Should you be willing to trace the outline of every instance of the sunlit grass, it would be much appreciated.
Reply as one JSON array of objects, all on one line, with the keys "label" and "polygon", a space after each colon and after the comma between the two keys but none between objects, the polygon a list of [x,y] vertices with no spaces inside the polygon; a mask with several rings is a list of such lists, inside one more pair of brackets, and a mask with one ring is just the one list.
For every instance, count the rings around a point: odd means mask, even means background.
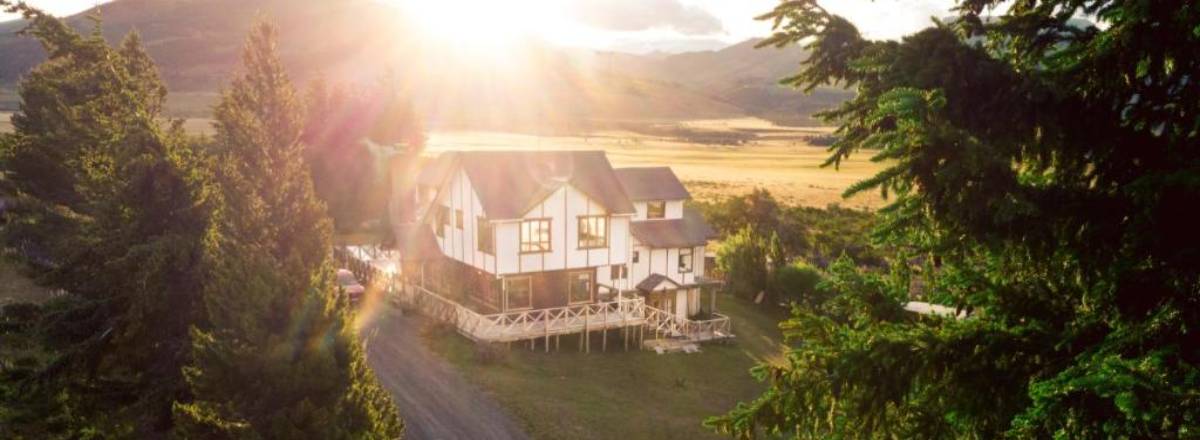
[{"label": "sunlit grass", "polygon": [[519,419],[534,438],[625,439],[676,439],[719,438],[702,427],[701,422],[706,417],[723,413],[740,401],[752,399],[764,389],[747,371],[760,360],[780,361],[782,350],[777,323],[787,315],[782,309],[774,306],[757,306],[743,300],[720,296],[717,309],[732,317],[737,340],[733,343],[704,345],[700,354],[659,354],[634,349],[624,352],[619,332],[609,333],[608,352],[601,352],[599,336],[594,336],[591,354],[579,353],[577,337],[566,337],[561,340],[561,350],[545,353],[540,345],[532,352],[526,344],[514,344],[499,363],[484,365],[478,361],[475,345],[453,332],[434,332],[427,336],[428,344],[501,403]]}]

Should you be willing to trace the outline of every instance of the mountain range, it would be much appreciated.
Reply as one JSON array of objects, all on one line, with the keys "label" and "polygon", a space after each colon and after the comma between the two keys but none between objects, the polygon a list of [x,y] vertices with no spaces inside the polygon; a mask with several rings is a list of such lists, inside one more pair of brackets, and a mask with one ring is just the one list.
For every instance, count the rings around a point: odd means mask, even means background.
[{"label": "mountain range", "polygon": [[[811,124],[810,114],[852,97],[851,92],[835,88],[820,88],[809,95],[777,85],[779,79],[796,72],[805,55],[801,48],[755,48],[756,39],[713,51],[644,55],[565,48],[530,40],[500,54],[482,54],[422,35],[401,9],[368,0],[115,0],[94,10],[65,18],[73,27],[89,33],[96,25],[89,15],[100,17],[104,37],[113,43],[136,29],[174,96],[194,102],[191,111],[201,113],[237,65],[243,40],[251,24],[261,16],[272,21],[279,27],[280,55],[295,80],[301,84],[317,78],[346,83],[366,83],[392,71],[411,95],[417,108],[432,124],[479,127],[552,126],[565,128],[606,121],[654,121],[757,116],[788,124]],[[0,88],[13,88],[20,77],[45,57],[36,41],[15,34],[23,25],[22,21],[0,22]],[[187,113],[189,106],[175,106]]]}]

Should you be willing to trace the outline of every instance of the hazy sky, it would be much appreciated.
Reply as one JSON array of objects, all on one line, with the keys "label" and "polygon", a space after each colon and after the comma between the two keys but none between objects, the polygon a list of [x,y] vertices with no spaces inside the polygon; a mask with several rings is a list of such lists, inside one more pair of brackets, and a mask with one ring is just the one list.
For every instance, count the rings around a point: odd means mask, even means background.
[{"label": "hazy sky", "polygon": [[[532,34],[562,45],[635,52],[710,49],[769,34],[769,24],[752,18],[771,9],[779,0],[379,0],[426,10],[435,21],[444,11],[446,20],[461,20],[462,5],[482,5],[520,23],[522,33]],[[832,12],[849,18],[870,38],[897,38],[929,25],[931,16],[946,16],[955,0],[821,0],[822,5]],[[58,14],[73,14],[96,4],[98,0],[27,0],[32,4]],[[15,17],[0,15],[1,20]]]}]

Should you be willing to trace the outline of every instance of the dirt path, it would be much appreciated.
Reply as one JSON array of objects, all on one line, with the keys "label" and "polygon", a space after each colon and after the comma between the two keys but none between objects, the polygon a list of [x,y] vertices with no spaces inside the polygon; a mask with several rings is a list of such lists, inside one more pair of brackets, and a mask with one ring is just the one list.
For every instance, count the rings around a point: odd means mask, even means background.
[{"label": "dirt path", "polygon": [[383,385],[392,393],[406,425],[405,438],[420,440],[463,439],[528,439],[511,417],[492,399],[467,382],[453,366],[430,351],[423,345],[419,331],[424,318],[388,311],[383,313],[364,330],[368,361]]}]

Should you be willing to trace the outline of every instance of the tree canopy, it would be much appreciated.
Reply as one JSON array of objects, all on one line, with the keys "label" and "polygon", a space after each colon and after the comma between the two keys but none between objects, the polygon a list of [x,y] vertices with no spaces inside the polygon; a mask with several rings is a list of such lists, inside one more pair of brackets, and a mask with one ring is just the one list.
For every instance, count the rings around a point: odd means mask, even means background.
[{"label": "tree canopy", "polygon": [[[1200,191],[1200,86],[1194,78],[1200,67],[1200,7],[1185,1],[1058,0],[961,0],[955,18],[896,41],[867,41],[847,19],[828,13],[814,0],[785,1],[761,18],[774,21],[776,32],[763,46],[802,44],[812,51],[800,73],[783,82],[809,90],[824,83],[854,87],[857,97],[822,116],[839,126],[828,165],[868,148],[889,167],[848,192],[878,190],[895,198],[882,212],[879,239],[926,262],[919,274],[909,273],[909,262],[893,260],[894,274],[863,273],[845,264],[832,270],[829,284],[839,297],[818,309],[799,309],[782,328],[794,342],[784,365],[762,365],[754,372],[770,384],[763,396],[707,423],[718,430],[747,437],[766,431],[806,438],[1093,437],[1162,438],[1195,437],[1200,430],[1200,231],[1187,220]],[[927,298],[969,312],[966,319],[920,317],[898,311],[908,296],[911,276],[923,277]],[[1100,26],[1081,25],[1078,16],[1092,17]]]},{"label": "tree canopy", "polygon": [[19,88],[20,108],[13,116],[14,133],[0,139],[0,167],[4,194],[10,200],[3,229],[4,242],[32,264],[35,275],[43,284],[72,294],[48,304],[37,322],[37,338],[54,355],[5,373],[0,383],[4,405],[17,410],[0,412],[0,436],[36,437],[86,432],[99,436],[126,436],[157,430],[169,423],[169,407],[183,387],[180,369],[187,358],[188,325],[197,317],[200,242],[208,219],[202,182],[191,172],[198,162],[178,123],[164,122],[161,110],[166,91],[136,34],[130,34],[118,48],[110,47],[99,34],[81,35],[54,18],[30,7],[1,5],[30,19],[24,32],[42,42],[49,59],[25,77]]},{"label": "tree canopy", "polygon": [[380,387],[367,365],[348,306],[333,284],[331,225],[323,205],[314,194],[301,146],[302,112],[274,51],[274,29],[264,24],[255,28],[246,46],[244,71],[235,77],[215,111],[215,138],[193,138],[162,114],[166,91],[135,33],[111,48],[98,30],[85,36],[37,9],[0,0],[0,7],[30,19],[24,32],[40,40],[49,58],[21,81],[19,110],[13,117],[14,133],[0,136],[0,192],[5,199],[2,233],[4,244],[29,266],[40,283],[63,293],[46,304],[5,307],[0,315],[0,336],[5,341],[33,341],[37,349],[0,363],[0,438],[243,438],[398,438],[404,428],[389,395]]},{"label": "tree canopy", "polygon": [[355,333],[345,296],[338,293],[330,260],[332,227],[323,205],[316,197],[301,153],[302,113],[295,93],[275,54],[275,28],[262,22],[252,30],[243,55],[244,71],[236,76],[215,109],[214,176],[219,201],[205,255],[206,276],[203,298],[207,319],[192,328],[192,364],[184,369],[193,400],[176,404],[177,433],[185,437],[222,438],[398,438],[403,428],[389,395],[375,382]]}]

